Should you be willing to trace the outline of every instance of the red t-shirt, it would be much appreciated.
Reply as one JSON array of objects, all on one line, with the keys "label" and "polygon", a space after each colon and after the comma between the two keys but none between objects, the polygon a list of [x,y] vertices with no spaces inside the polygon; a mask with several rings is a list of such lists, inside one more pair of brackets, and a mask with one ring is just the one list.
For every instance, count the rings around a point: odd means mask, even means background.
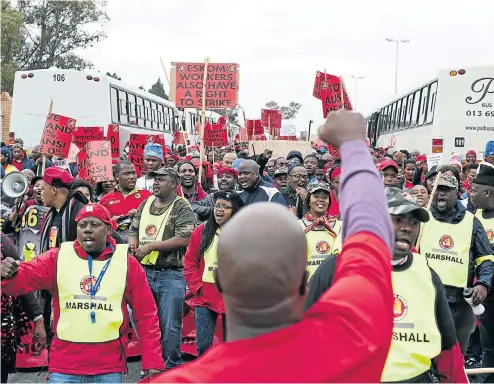
[{"label": "red t-shirt", "polygon": [[391,343],[393,323],[393,295],[391,279],[391,254],[383,241],[372,233],[361,232],[347,238],[338,260],[333,284],[305,314],[302,320],[284,328],[257,337],[218,344],[210,348],[203,356],[188,364],[155,376],[149,382],[379,382]]},{"label": "red t-shirt", "polygon": [[14,160],[13,159],[12,164],[15,168],[17,168],[18,171],[22,171],[23,169],[23,165],[22,161],[18,161]]},{"label": "red t-shirt", "polygon": [[107,208],[112,216],[124,216],[128,215],[129,211],[134,209],[138,209],[139,205],[149,197],[153,194],[147,190],[143,189],[135,188],[128,195],[124,196],[117,186],[113,191],[104,196],[101,200],[99,204]]}]

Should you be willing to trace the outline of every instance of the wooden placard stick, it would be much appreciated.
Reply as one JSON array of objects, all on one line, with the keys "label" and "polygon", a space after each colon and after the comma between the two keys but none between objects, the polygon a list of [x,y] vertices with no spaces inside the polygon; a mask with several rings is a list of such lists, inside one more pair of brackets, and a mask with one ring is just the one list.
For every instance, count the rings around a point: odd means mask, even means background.
[{"label": "wooden placard stick", "polygon": [[344,91],[344,83],[343,76],[340,76],[340,84],[341,102],[341,109],[344,110],[345,110],[345,106]]},{"label": "wooden placard stick", "polygon": [[[41,176],[43,176],[45,171],[46,165],[46,156],[47,155],[43,154],[42,161],[42,169]],[[49,115],[53,114],[52,113],[53,107],[53,99],[50,100],[49,109]]]},{"label": "wooden placard stick", "polygon": [[202,108],[200,136],[200,161],[199,168],[198,181],[201,182],[202,170],[203,160],[205,155],[204,140],[204,133],[206,121],[206,98],[207,82],[208,66],[210,61],[210,57],[205,57],[204,64],[204,72],[202,96]]}]

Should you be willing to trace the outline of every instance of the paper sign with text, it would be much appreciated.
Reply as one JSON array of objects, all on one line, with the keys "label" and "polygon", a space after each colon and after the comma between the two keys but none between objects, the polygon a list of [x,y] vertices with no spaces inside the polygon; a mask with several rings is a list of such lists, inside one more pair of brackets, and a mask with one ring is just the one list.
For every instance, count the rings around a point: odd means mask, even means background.
[{"label": "paper sign with text", "polygon": [[213,147],[213,146],[218,148],[223,146],[228,145],[228,140],[227,131],[223,125],[215,124],[210,128],[205,130],[204,135],[204,145],[209,147]]},{"label": "paper sign with text", "polygon": [[99,141],[104,140],[104,127],[74,127],[74,134],[73,141],[77,146],[80,149],[84,148],[86,144],[92,141]]},{"label": "paper sign with text", "polygon": [[108,125],[107,136],[107,141],[109,141],[111,146],[112,158],[118,160],[120,157],[120,134],[119,125],[110,124]]},{"label": "paper sign with text", "polygon": [[[234,63],[209,63],[207,68],[206,91],[206,108],[212,109],[235,108],[237,104],[238,82],[238,65]],[[202,98],[205,63],[176,63],[176,98],[175,103],[178,108],[202,108]]]},{"label": "paper sign with text", "polygon": [[279,136],[295,136],[296,138],[296,127],[295,125],[290,123],[284,122],[282,125],[281,130],[280,128]]},{"label": "paper sign with text", "polygon": [[247,128],[240,128],[239,131],[239,141],[242,142],[248,142],[248,137]]},{"label": "paper sign with text", "polygon": [[86,144],[84,148],[77,154],[78,166],[79,173],[78,177],[94,184],[98,182],[103,182],[113,180],[112,167],[111,145],[109,141],[103,140],[105,141],[92,141]]},{"label": "paper sign with text", "polygon": [[[331,76],[327,82],[327,86],[324,88],[320,88],[321,97],[323,112],[323,117],[326,118],[329,112],[339,110],[344,106],[344,109],[350,111],[352,110],[351,102],[345,89],[343,83],[343,86],[339,77],[332,75],[326,75]],[[343,95],[344,101],[342,106],[342,96],[341,87],[343,87]]]},{"label": "paper sign with text", "polygon": [[271,109],[261,109],[261,125],[264,127],[269,127],[270,129],[274,129],[281,128],[282,124],[282,114],[281,110]]},{"label": "paper sign with text", "polygon": [[80,149],[73,143],[71,143],[69,154],[67,158],[67,163],[77,163],[77,155],[80,151]]},{"label": "paper sign with text", "polygon": [[41,139],[39,152],[47,155],[51,155],[58,157],[67,158],[70,150],[70,146],[72,141],[72,137],[76,122],[76,120],[68,117],[54,114],[49,114],[47,118]]},{"label": "paper sign with text", "polygon": [[443,154],[441,153],[439,154],[435,154],[427,155],[427,163],[429,171],[433,166],[438,166],[443,164]]}]

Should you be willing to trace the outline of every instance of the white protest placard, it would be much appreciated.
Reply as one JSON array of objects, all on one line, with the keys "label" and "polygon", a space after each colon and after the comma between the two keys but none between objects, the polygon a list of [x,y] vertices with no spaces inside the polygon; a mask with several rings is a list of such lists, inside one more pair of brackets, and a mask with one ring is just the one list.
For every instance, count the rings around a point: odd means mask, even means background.
[{"label": "white protest placard", "polygon": [[443,164],[443,154],[441,153],[439,154],[437,154],[427,155],[427,163],[429,171],[433,166],[438,166]]},{"label": "white protest placard", "polygon": [[280,131],[280,136],[296,136],[296,126],[293,124],[282,122],[282,125]]},{"label": "white protest placard", "polygon": [[250,154],[253,155],[253,150],[257,156],[263,153],[265,149],[269,149],[273,151],[272,158],[287,156],[286,155],[292,150],[296,150],[301,152],[302,156],[304,156],[315,151],[311,148],[311,143],[307,141],[274,140],[260,140],[256,141],[249,141],[248,149]]}]

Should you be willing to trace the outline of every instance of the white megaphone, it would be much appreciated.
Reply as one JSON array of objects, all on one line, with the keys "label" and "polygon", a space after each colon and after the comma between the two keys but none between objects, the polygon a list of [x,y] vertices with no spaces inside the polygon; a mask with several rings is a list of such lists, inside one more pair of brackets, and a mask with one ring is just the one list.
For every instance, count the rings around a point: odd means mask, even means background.
[{"label": "white megaphone", "polygon": [[12,198],[17,198],[23,196],[27,191],[29,186],[27,178],[20,172],[11,172],[5,176],[2,182],[2,192],[6,195]]}]

